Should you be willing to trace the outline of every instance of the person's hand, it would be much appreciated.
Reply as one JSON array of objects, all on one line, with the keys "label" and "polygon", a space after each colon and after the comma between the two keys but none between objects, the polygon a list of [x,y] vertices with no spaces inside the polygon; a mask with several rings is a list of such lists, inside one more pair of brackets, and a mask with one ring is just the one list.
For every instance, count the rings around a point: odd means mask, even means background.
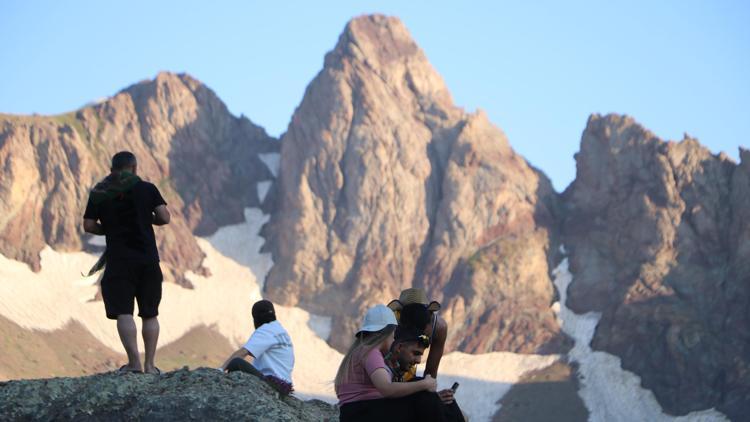
[{"label": "person's hand", "polygon": [[452,389],[445,389],[438,392],[437,393],[443,403],[447,405],[453,403],[454,399],[454,393]]},{"label": "person's hand", "polygon": [[436,380],[430,376],[432,375],[427,374],[422,381],[425,385],[426,386],[426,390],[432,392],[436,392],[437,384]]}]

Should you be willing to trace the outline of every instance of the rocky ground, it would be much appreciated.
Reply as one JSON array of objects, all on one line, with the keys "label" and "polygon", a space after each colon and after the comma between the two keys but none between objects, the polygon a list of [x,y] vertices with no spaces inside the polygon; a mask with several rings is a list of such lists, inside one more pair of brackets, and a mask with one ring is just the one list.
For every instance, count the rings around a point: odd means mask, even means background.
[{"label": "rocky ground", "polygon": [[225,375],[214,369],[202,368],[193,371],[181,369],[160,376],[137,374],[120,375],[113,373],[108,373],[78,378],[60,378],[6,382],[0,384],[0,421],[37,420],[116,421],[126,420],[165,421],[208,420],[299,421],[325,421],[338,420],[338,412],[332,405],[316,400],[302,401],[293,396],[280,398],[277,392],[263,381],[251,375],[240,373]]}]

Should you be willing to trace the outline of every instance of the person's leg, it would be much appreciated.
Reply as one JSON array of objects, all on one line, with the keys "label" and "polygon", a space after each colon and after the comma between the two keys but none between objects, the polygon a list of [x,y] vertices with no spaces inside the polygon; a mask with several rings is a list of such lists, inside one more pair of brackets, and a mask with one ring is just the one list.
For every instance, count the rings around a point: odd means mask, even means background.
[{"label": "person's leg", "polygon": [[142,370],[137,341],[137,328],[133,316],[126,314],[117,315],[117,328],[119,336],[124,347],[128,358],[128,368],[135,371],[140,371]]},{"label": "person's leg", "polygon": [[451,404],[444,405],[446,410],[445,415],[446,413],[446,420],[450,422],[466,422],[462,411],[458,405],[455,399]]},{"label": "person's leg", "polygon": [[158,373],[154,363],[160,328],[157,316],[152,318],[142,318],[142,335],[145,349],[144,372],[149,373]]},{"label": "person's leg", "polygon": [[228,372],[239,371],[252,374],[260,378],[264,378],[264,375],[253,366],[252,364],[241,358],[234,358],[228,363],[226,368]]},{"label": "person's leg", "polygon": [[339,418],[340,422],[380,422],[384,421],[393,422],[411,422],[412,420],[406,412],[408,409],[408,403],[400,399],[374,399],[347,403],[340,407],[339,411],[340,413]]},{"label": "person's leg", "polygon": [[139,315],[142,319],[142,335],[144,342],[145,351],[144,372],[155,374],[160,373],[155,364],[155,358],[160,330],[160,326],[158,320],[158,308],[161,300],[162,292],[162,283],[163,277],[158,262],[156,263],[144,264],[138,267],[137,276],[136,298],[138,303],[139,311]]},{"label": "person's leg", "polygon": [[125,368],[135,371],[142,371],[137,342],[137,329],[133,318],[134,298],[135,288],[131,281],[131,276],[127,267],[117,262],[107,262],[101,282],[101,291],[106,313],[108,319],[116,320],[117,331],[128,358],[128,363]]},{"label": "person's leg", "polygon": [[446,407],[435,392],[423,391],[405,397],[410,399],[414,407],[415,421],[430,421],[441,422],[446,421],[447,417],[446,412],[447,411]]}]

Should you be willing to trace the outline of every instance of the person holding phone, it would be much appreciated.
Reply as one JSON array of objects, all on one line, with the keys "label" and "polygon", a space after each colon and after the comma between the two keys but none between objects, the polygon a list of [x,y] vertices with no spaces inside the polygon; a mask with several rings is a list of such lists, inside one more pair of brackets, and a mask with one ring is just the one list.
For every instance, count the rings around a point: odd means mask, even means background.
[{"label": "person holding phone", "polygon": [[428,374],[422,379],[411,382],[401,382],[393,381],[393,373],[384,358],[390,352],[394,339],[397,323],[393,312],[384,305],[378,305],[369,309],[352,345],[340,364],[334,383],[336,393],[339,400],[340,421],[381,421],[386,420],[390,422],[407,421],[446,421],[444,406],[435,392],[437,386],[435,379]]},{"label": "person holding phone", "polygon": [[[389,352],[385,355],[385,359],[391,370],[394,382],[418,382],[423,378],[417,377],[410,377],[408,381],[404,378],[410,373],[411,369],[420,363],[430,342],[429,338],[420,330],[414,327],[400,325],[395,329],[394,340]],[[437,395],[442,403],[438,406],[446,421],[465,422],[464,416],[454,397],[454,394],[459,385],[455,382],[451,388],[438,391]],[[417,403],[416,407],[430,406],[435,404],[429,402]],[[432,377],[426,373],[425,377]]]}]

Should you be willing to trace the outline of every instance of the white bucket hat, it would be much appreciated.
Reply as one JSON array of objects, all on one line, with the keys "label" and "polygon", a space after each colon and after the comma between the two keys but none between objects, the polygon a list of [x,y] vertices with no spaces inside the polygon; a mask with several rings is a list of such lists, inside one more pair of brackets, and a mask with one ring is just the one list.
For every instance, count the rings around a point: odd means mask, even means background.
[{"label": "white bucket hat", "polygon": [[378,304],[369,309],[366,313],[357,335],[363,332],[377,332],[389,325],[396,325],[398,324],[393,311],[383,304]]}]

